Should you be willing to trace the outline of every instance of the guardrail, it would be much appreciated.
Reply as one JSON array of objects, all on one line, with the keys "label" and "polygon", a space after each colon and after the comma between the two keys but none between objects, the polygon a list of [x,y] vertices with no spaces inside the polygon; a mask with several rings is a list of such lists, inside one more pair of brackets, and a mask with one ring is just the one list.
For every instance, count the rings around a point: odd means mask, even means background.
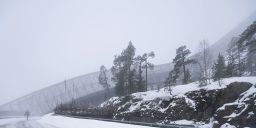
[{"label": "guardrail", "polygon": [[85,117],[79,116],[65,115],[61,115],[63,116],[75,118],[85,119],[89,119],[103,121],[114,122],[118,123],[131,124],[135,125],[148,126],[152,127],[167,128],[195,128],[195,126],[193,125],[186,125],[170,124],[171,125],[163,124],[151,123],[141,122],[129,121],[115,120],[109,119],[97,118]]}]

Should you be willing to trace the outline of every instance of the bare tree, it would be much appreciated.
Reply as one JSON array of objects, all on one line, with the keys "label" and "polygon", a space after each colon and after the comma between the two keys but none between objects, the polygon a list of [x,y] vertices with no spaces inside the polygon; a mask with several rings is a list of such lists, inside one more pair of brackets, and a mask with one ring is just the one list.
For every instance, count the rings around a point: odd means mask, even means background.
[{"label": "bare tree", "polygon": [[104,101],[105,100],[110,97],[110,89],[109,91],[110,85],[108,83],[107,70],[105,66],[103,64],[100,68],[100,73],[98,77],[99,82],[103,87],[104,89],[105,87],[105,96],[104,99],[105,97]]},{"label": "bare tree", "polygon": [[199,44],[199,48],[198,46],[199,52],[199,56],[195,59],[197,59],[197,63],[198,63],[201,71],[200,78],[201,76],[200,80],[202,83],[200,84],[207,85],[209,83],[210,73],[212,58],[209,48],[209,44],[207,40],[202,40]]}]

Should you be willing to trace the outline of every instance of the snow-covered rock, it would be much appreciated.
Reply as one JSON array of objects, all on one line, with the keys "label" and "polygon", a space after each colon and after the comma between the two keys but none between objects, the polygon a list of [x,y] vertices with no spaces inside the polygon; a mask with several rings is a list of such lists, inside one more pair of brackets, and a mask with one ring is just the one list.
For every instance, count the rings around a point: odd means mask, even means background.
[{"label": "snow-covered rock", "polygon": [[185,85],[178,85],[172,88],[170,93],[169,88],[163,88],[159,90],[152,90],[152,91],[136,93],[129,95],[121,97],[115,97],[103,103],[98,107],[101,109],[111,108],[115,110],[114,111],[113,118],[122,120],[141,121],[150,122],[165,123],[169,124],[175,122],[179,122],[179,120],[185,120],[190,123],[194,121],[194,124],[207,124],[212,122],[212,126],[217,127],[226,126],[225,123],[228,123],[235,126],[249,126],[256,125],[256,117],[254,113],[256,113],[256,86],[255,88],[256,81],[256,77],[234,77],[232,78],[223,79],[220,86],[217,82],[212,82],[208,85],[204,87],[199,87],[199,84],[196,82]]}]

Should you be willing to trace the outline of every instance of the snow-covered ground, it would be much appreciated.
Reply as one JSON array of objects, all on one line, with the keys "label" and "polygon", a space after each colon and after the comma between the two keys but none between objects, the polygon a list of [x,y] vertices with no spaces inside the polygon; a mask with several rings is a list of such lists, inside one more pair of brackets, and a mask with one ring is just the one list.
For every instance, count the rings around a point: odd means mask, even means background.
[{"label": "snow-covered ground", "polygon": [[41,118],[37,117],[33,117],[28,120],[28,121],[23,117],[18,117],[16,118],[12,118],[0,119],[0,128],[57,128],[57,127],[49,125],[50,124],[42,124],[38,122],[37,121]]},{"label": "snow-covered ground", "polygon": [[7,117],[8,118],[1,118],[0,121],[0,126],[5,124],[9,124],[15,122],[22,121],[26,120],[24,118],[20,117],[14,118],[16,117],[11,118]]},{"label": "snow-covered ground", "polygon": [[151,127],[144,126],[140,126],[136,125],[126,124],[111,122],[102,121],[85,119],[72,118],[68,117],[59,116],[55,116],[51,114],[48,114],[40,118],[32,118],[28,120],[27,122],[25,118],[14,118],[0,119],[0,128],[149,128]]},{"label": "snow-covered ground", "polygon": [[51,114],[50,114],[43,116],[38,122],[42,124],[46,124],[60,128],[149,128],[151,127],[143,126],[133,125],[129,124],[125,124],[112,122],[100,121],[96,120],[82,119],[74,118],[59,116],[55,116]]}]

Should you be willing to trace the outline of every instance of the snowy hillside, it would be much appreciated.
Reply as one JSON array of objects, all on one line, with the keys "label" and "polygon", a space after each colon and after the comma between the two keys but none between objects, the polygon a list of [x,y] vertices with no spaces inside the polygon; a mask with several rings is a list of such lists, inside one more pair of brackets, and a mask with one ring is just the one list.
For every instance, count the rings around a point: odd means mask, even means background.
[{"label": "snowy hillside", "polygon": [[[54,85],[50,86],[38,91],[32,93],[22,97],[14,101],[1,106],[0,107],[0,111],[20,111],[24,112],[26,110],[30,110],[32,114],[36,115],[41,114],[39,115],[44,114],[49,112],[53,110],[55,107],[61,103],[69,102],[72,98],[76,98],[96,92],[100,90],[102,90],[102,86],[98,84],[97,79],[98,73],[93,73],[89,74],[78,77],[68,80],[65,82],[58,83]],[[111,84],[113,85],[112,81]]]},{"label": "snowy hillside", "polygon": [[[240,125],[245,126],[249,126],[256,125],[255,122],[256,117],[255,116],[256,108],[255,110],[256,92],[256,77],[235,77],[231,78],[223,79],[220,87],[218,82],[212,82],[211,84],[204,87],[199,87],[199,84],[195,82],[185,85],[178,85],[171,88],[171,94],[168,87],[158,90],[154,90],[146,92],[136,93],[126,96],[118,98],[119,97],[114,97],[98,106],[102,109],[111,107],[115,109],[115,112],[113,116],[114,119],[131,120],[150,122],[167,123],[167,124],[178,123],[193,124],[198,125],[209,126],[214,124],[219,126],[228,123],[238,126]],[[247,117],[247,121],[242,120]],[[144,117],[143,120],[139,117]]]}]

